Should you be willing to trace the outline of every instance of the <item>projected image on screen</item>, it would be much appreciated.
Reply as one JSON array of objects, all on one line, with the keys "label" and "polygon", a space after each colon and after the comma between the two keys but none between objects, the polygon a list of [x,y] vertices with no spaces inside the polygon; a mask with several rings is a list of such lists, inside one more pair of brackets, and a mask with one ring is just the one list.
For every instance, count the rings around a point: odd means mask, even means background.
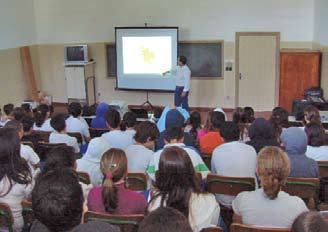
[{"label": "projected image on screen", "polygon": [[172,41],[171,37],[167,36],[155,36],[151,37],[122,37],[123,61],[123,74],[145,74],[156,73],[160,74],[171,68],[172,58]]}]

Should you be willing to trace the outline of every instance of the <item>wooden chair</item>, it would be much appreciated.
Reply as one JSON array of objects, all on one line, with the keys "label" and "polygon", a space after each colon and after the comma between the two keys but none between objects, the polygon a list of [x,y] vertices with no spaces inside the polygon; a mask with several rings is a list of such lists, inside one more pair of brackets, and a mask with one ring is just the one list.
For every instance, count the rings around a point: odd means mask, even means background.
[{"label": "wooden chair", "polygon": [[319,186],[320,182],[319,178],[300,178],[291,177],[287,178],[286,183],[282,188],[282,190],[290,194],[290,195],[297,196],[308,202],[308,207],[312,209],[313,209],[315,202],[316,204],[318,199],[319,193]]},{"label": "wooden chair", "polygon": [[137,232],[139,223],[143,220],[144,216],[144,215],[140,214],[130,215],[116,215],[89,211],[85,213],[84,218],[84,222],[97,221],[105,222],[110,224],[119,226],[122,232]]},{"label": "wooden chair", "polygon": [[90,136],[92,138],[99,137],[103,136],[101,135],[110,131],[109,129],[103,129],[93,128],[89,128]]},{"label": "wooden chair", "polygon": [[147,177],[145,173],[128,173],[127,177],[128,179],[128,187],[130,190],[137,191],[143,191],[147,189]]},{"label": "wooden chair", "polygon": [[32,224],[35,218],[34,215],[32,208],[32,202],[25,200],[23,200],[22,203],[22,214],[24,222],[23,232],[27,232],[29,231]]},{"label": "wooden chair", "polygon": [[259,227],[249,226],[242,224],[236,223],[232,223],[230,227],[230,232],[291,232],[291,229],[285,228],[265,228]]},{"label": "wooden chair", "polygon": [[32,133],[39,134],[43,141],[47,143],[49,142],[49,137],[51,133],[51,131],[42,131],[34,130],[36,131],[32,131],[34,132]]},{"label": "wooden chair", "polygon": [[215,226],[217,227],[212,227],[204,228],[199,232],[223,232],[223,229],[221,227]]},{"label": "wooden chair", "polygon": [[317,164],[318,162],[319,170],[319,174],[320,178],[323,178],[328,177],[328,161],[318,161]]},{"label": "wooden chair", "polygon": [[211,164],[212,154],[202,153],[201,156],[204,162],[208,168],[210,171],[211,169]]},{"label": "wooden chair", "polygon": [[30,141],[21,141],[22,144],[25,145],[29,146],[34,150],[35,149],[33,143]]},{"label": "wooden chair", "polygon": [[79,181],[87,185],[91,184],[91,182],[89,174],[86,172],[82,172],[78,171],[77,173],[79,178]]},{"label": "wooden chair", "polygon": [[319,172],[320,180],[320,200],[326,203],[328,203],[328,161],[318,161]]},{"label": "wooden chair", "polygon": [[9,232],[13,232],[13,225],[14,221],[11,209],[9,205],[5,203],[0,203],[0,231],[3,228],[7,229]]},{"label": "wooden chair", "polygon": [[72,137],[75,137],[77,140],[78,144],[82,144],[83,143],[83,139],[81,134],[78,132],[68,132],[67,134]]},{"label": "wooden chair", "polygon": [[65,143],[45,143],[39,142],[38,145],[38,150],[39,154],[38,154],[42,162],[43,161],[46,159],[48,153],[53,149],[58,147],[67,146]]}]

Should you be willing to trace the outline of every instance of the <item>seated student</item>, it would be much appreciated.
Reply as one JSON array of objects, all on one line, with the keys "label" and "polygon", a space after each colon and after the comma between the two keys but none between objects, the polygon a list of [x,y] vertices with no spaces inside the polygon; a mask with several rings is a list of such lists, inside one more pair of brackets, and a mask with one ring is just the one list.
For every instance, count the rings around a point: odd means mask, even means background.
[{"label": "seated student", "polygon": [[175,231],[184,232],[193,232],[189,224],[187,217],[185,217],[182,213],[175,209],[170,207],[159,207],[159,208],[153,211],[147,215],[139,225],[138,230],[138,232],[153,232],[157,231],[164,232],[171,232]]},{"label": "seated student", "polygon": [[[46,172],[53,170],[57,168],[70,168],[74,170],[76,170],[77,165],[76,162],[76,156],[72,147],[58,147],[51,150],[47,155],[46,161],[45,162],[45,166],[40,175],[42,175]],[[88,185],[81,182],[80,183],[81,187],[82,187],[84,199],[87,200],[87,199],[89,192],[93,186],[90,184]]]},{"label": "seated student", "polygon": [[92,128],[107,129],[107,126],[105,116],[109,108],[108,104],[102,102],[97,106],[96,113],[96,117],[92,119],[91,124],[91,126]]},{"label": "seated student", "polygon": [[239,124],[243,122],[242,118],[244,114],[244,109],[241,107],[236,107],[233,111],[232,120],[234,123]]},{"label": "seated student", "polygon": [[198,141],[199,142],[202,137],[208,133],[211,126],[211,113],[213,112],[209,112],[207,115],[206,122],[203,128],[202,128],[198,131],[196,141]]},{"label": "seated student", "polygon": [[33,130],[46,131],[53,131],[53,129],[50,124],[50,110],[48,106],[44,104],[42,104],[38,106],[34,114],[35,123],[33,127]]},{"label": "seated student", "polygon": [[34,122],[33,118],[29,116],[24,116],[21,121],[23,128],[24,134],[22,138],[22,141],[27,141],[32,142],[35,149],[37,149],[38,143],[39,142],[43,141],[42,137],[39,135],[41,134],[33,133],[33,126]]},{"label": "seated student", "polygon": [[[184,125],[185,119],[183,115],[176,109],[172,109],[168,111],[165,118],[165,129],[164,131],[160,133],[160,136],[156,144],[156,150],[162,149],[164,147],[165,143],[164,139],[165,137],[166,130],[170,130],[169,129],[174,127],[178,127],[182,128]],[[183,143],[187,146],[191,146],[195,147],[195,142],[191,135],[188,133],[184,133],[184,139]]]},{"label": "seated student", "polygon": [[309,158],[313,159],[316,161],[328,161],[328,147],[325,143],[325,130],[322,125],[323,124],[313,123],[312,122],[305,125],[305,132],[306,132],[308,140],[308,144],[305,155]]},{"label": "seated student", "polygon": [[20,139],[15,129],[11,128],[0,128],[0,203],[7,203],[10,207],[13,214],[14,222],[14,231],[21,231],[24,224],[22,214],[22,207],[21,203],[24,198],[28,198],[32,189],[34,184],[29,166],[25,160],[21,158],[20,153]]},{"label": "seated student", "polygon": [[13,118],[18,121],[21,121],[22,119],[25,115],[25,111],[20,107],[15,107],[12,114],[13,114]]},{"label": "seated student", "polygon": [[126,112],[123,117],[123,118],[121,126],[121,130],[123,130],[133,138],[136,132],[135,128],[137,125],[137,115],[135,113],[131,112]]},{"label": "seated student", "polygon": [[223,143],[223,140],[221,136],[219,131],[221,126],[225,121],[225,117],[223,113],[216,111],[217,112],[214,111],[210,113],[210,117],[211,125],[207,134],[202,137],[199,142],[200,148],[201,153],[211,154],[215,148]]},{"label": "seated student", "polygon": [[178,111],[183,117],[183,122],[187,121],[189,117],[189,112],[181,107],[177,107],[175,106],[172,108],[171,108],[168,106],[166,106],[161,112],[161,114],[157,122],[157,125],[160,132],[161,134],[166,128],[166,119],[168,112],[172,111],[173,110]]},{"label": "seated student", "polygon": [[66,129],[66,125],[65,116],[62,114],[57,114],[52,118],[50,123],[54,130],[50,135],[49,138],[49,143],[64,143],[73,148],[75,153],[79,153],[80,152],[80,148],[76,138],[68,135]]},{"label": "seated student", "polygon": [[319,172],[318,165],[316,161],[305,156],[307,148],[307,137],[303,129],[296,127],[291,127],[284,130],[281,135],[281,140],[287,154],[290,160],[290,164],[291,168],[290,176],[292,177],[315,178],[319,176]]},{"label": "seated student", "polygon": [[249,106],[245,106],[247,107],[244,107],[242,117],[241,119],[243,123],[247,123],[249,124],[253,123],[253,122],[255,119],[255,113],[253,108]]},{"label": "seated student", "polygon": [[4,105],[3,110],[5,114],[4,117],[3,115],[0,121],[0,126],[4,126],[7,122],[13,119],[14,119],[13,113],[14,107],[14,105],[10,103],[11,104],[8,104]]},{"label": "seated student", "polygon": [[33,113],[31,105],[28,103],[23,103],[22,105],[21,103],[21,108],[23,109],[25,116],[28,116],[33,118]]},{"label": "seated student", "polygon": [[234,222],[241,223],[252,226],[275,228],[290,228],[294,220],[300,213],[308,211],[306,206],[302,199],[296,196],[291,196],[280,189],[285,183],[290,171],[290,166],[287,154],[278,147],[265,147],[260,152],[257,159],[257,175],[259,176],[262,186],[262,188],[252,191],[248,191],[240,193],[233,202],[232,206],[234,213]]},{"label": "seated student", "polygon": [[[220,145],[214,150],[212,154],[211,167],[212,167],[211,171],[216,174],[225,176],[236,177],[253,177],[256,179],[255,172],[256,174],[256,160],[257,154],[254,148],[244,143],[239,141],[239,137],[240,133],[238,125],[233,122],[226,122],[221,125],[220,132],[224,140],[224,144]],[[217,194],[217,198],[219,202],[223,205],[227,207],[231,207],[231,203],[234,197],[232,196]]]},{"label": "seated student", "polygon": [[321,124],[321,119],[320,114],[318,110],[315,106],[309,105],[304,109],[304,113],[303,124],[305,125],[311,122],[312,122],[316,123]]},{"label": "seated student", "polygon": [[[21,157],[25,159],[30,166],[31,167],[33,168],[33,171],[39,168],[40,166],[40,159],[39,157],[31,147],[27,145],[21,144],[20,147],[20,153]],[[15,130],[18,134],[19,138],[22,139],[24,133],[22,124],[19,122],[15,120],[11,120],[6,124],[4,128],[10,128],[15,129]]]},{"label": "seated student", "polygon": [[34,221],[30,230],[32,232],[63,232],[69,231],[73,232],[82,231],[113,232],[120,232],[119,228],[103,222],[90,222],[82,224],[81,223],[83,217],[84,207],[84,201],[82,189],[75,172],[68,168],[56,168],[40,175],[39,175],[32,193],[32,208],[36,220]]},{"label": "seated student", "polygon": [[110,149],[110,148],[107,141],[103,138],[99,137],[95,138],[93,138],[89,143],[86,153],[84,154],[82,158],[77,160],[77,171],[87,172],[89,174],[91,182],[93,186],[99,186],[102,184],[103,180],[103,174],[100,169],[100,163],[102,155],[108,150]]},{"label": "seated student", "polygon": [[[179,147],[186,151],[190,158],[194,167],[195,171],[201,173],[202,177],[202,179],[206,179],[207,176],[210,171],[204,162],[199,154],[192,148],[188,147],[183,143],[184,139],[184,133],[181,127],[174,127],[167,130],[166,131],[165,136],[165,140],[166,146],[165,144],[164,148],[171,147]],[[158,167],[161,155],[163,151],[164,150],[159,150],[153,155],[148,167],[147,172],[147,173],[152,180],[155,181],[155,174],[158,169]]]},{"label": "seated student", "polygon": [[156,181],[154,185],[154,189],[151,194],[151,199],[148,206],[148,211],[153,211],[160,207],[171,207],[178,210],[188,218],[193,231],[199,231],[203,228],[210,227],[214,225],[217,225],[220,214],[220,208],[213,194],[205,193],[201,191],[199,180],[198,180],[190,157],[184,149],[174,146],[165,148],[162,153],[159,160],[158,171],[156,175]]},{"label": "seated student", "polygon": [[190,117],[187,122],[187,126],[185,127],[184,132],[189,133],[193,138],[195,140],[197,139],[197,135],[199,131],[202,127],[201,126],[201,116],[199,112],[195,111],[190,114]]},{"label": "seated student", "polygon": [[291,232],[326,232],[328,227],[328,223],[320,212],[311,211],[309,212],[305,212],[301,214],[297,217],[293,223],[291,230]]},{"label": "seated student", "polygon": [[128,172],[141,172],[145,173],[152,158],[154,153],[153,151],[155,146],[155,143],[159,136],[159,131],[156,125],[149,121],[144,121],[137,126],[136,133],[134,137],[136,142],[125,149],[126,154],[128,162]]},{"label": "seated student", "polygon": [[288,115],[289,115],[288,111],[283,108],[279,107],[275,107],[272,111],[272,114],[269,120],[269,122],[273,128],[274,134],[278,142],[281,143],[280,138],[282,131],[289,127]]},{"label": "seated student", "polygon": [[130,190],[125,187],[126,183],[127,169],[127,161],[126,156],[123,150],[114,148],[112,148],[103,154],[100,166],[105,179],[102,186],[98,187],[94,187],[90,192],[88,198],[88,209],[92,211],[115,214],[143,214],[145,211],[147,203],[143,195],[136,192]]},{"label": "seated student", "polygon": [[91,139],[88,126],[85,122],[81,120],[82,110],[81,104],[77,102],[73,102],[69,104],[68,111],[70,115],[70,117],[66,119],[66,123],[67,127],[66,128],[67,132],[75,133],[79,133],[82,135],[83,141],[89,142],[88,141]]},{"label": "seated student", "polygon": [[111,131],[103,134],[102,133],[102,137],[107,140],[110,147],[112,148],[116,148],[125,149],[130,145],[134,143],[134,139],[128,134],[123,131],[121,131],[120,126],[121,120],[120,115],[118,111],[114,109],[110,109],[107,113],[106,115],[106,119],[107,125],[110,130]]},{"label": "seated student", "polygon": [[266,146],[280,146],[280,145],[277,141],[273,131],[273,129],[269,122],[266,119],[262,118],[258,118],[253,121],[253,122],[249,128],[248,133],[250,139],[251,140],[245,143],[251,146],[255,149],[257,153],[263,148]]}]

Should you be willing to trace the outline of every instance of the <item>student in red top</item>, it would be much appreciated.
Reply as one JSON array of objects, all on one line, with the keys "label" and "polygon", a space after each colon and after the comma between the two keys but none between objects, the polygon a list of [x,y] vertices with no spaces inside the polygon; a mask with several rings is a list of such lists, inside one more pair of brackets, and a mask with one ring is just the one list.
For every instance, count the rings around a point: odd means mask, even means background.
[{"label": "student in red top", "polygon": [[223,139],[220,134],[219,130],[221,126],[225,121],[225,115],[221,112],[215,111],[210,113],[210,124],[209,132],[200,139],[200,149],[201,153],[209,154],[212,153],[215,148],[223,143]]}]

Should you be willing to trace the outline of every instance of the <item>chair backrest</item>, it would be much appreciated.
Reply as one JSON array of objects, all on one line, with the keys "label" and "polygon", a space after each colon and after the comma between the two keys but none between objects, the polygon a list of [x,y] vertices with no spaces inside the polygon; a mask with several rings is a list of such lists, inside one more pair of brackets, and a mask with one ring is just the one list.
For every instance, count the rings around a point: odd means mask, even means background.
[{"label": "chair backrest", "polygon": [[33,143],[30,141],[21,141],[22,144],[25,145],[29,146],[34,150],[35,149]]},{"label": "chair backrest", "polygon": [[118,215],[102,213],[101,213],[89,211],[84,214],[84,222],[97,221],[105,222],[110,224],[119,226],[122,232],[137,232],[139,223],[143,220],[144,216],[144,215],[140,214],[130,215]]},{"label": "chair backrest", "polygon": [[92,138],[99,137],[103,136],[101,135],[110,131],[109,129],[103,129],[93,128],[89,128],[90,136]]},{"label": "chair backrest", "polygon": [[22,214],[24,222],[24,223],[23,231],[29,231],[32,224],[35,218],[34,215],[32,208],[32,202],[25,200],[23,200],[22,203]]},{"label": "chair backrest", "polygon": [[82,172],[78,171],[77,173],[79,178],[79,181],[87,185],[91,184],[91,182],[89,174],[86,172]]},{"label": "chair backrest", "polygon": [[68,146],[64,143],[45,143],[39,142],[38,145],[38,154],[42,162],[43,161],[46,159],[48,153],[53,149],[59,147]]},{"label": "chair backrest", "polygon": [[319,176],[322,178],[328,177],[328,161],[318,161],[317,164],[318,162],[319,170]]},{"label": "chair backrest", "polygon": [[208,168],[210,171],[211,169],[211,164],[212,154],[202,153],[201,156],[204,162]]},{"label": "chair backrest", "polygon": [[215,226],[217,227],[210,227],[202,229],[200,232],[223,232],[223,229],[221,227]]},{"label": "chair backrest", "polygon": [[9,230],[11,232],[13,231],[13,225],[14,221],[11,209],[9,205],[5,203],[0,203],[0,228],[5,228]]},{"label": "chair backrest", "polygon": [[245,191],[251,191],[255,190],[255,179],[252,177],[230,177],[213,174],[209,173],[207,177],[208,191],[212,193],[219,194],[224,194],[234,196],[238,195],[240,192]]},{"label": "chair backrest", "polygon": [[128,173],[127,178],[128,176],[128,187],[130,190],[137,191],[143,191],[147,189],[147,177],[145,173]]},{"label": "chair backrest", "polygon": [[83,143],[83,139],[81,134],[78,132],[68,132],[67,134],[72,137],[75,137],[76,138],[78,143],[81,144]]},{"label": "chair backrest", "polygon": [[316,200],[318,198],[319,188],[319,182],[320,184],[319,178],[302,178],[288,177],[286,181],[286,185],[282,186],[282,190],[290,194],[291,195],[297,196],[303,199],[310,199],[312,198]]},{"label": "chair backrest", "polygon": [[40,131],[36,130],[32,132],[35,134],[41,135],[39,136],[43,139],[41,140],[47,143],[49,142],[49,137],[51,133],[51,131]]},{"label": "chair backrest", "polygon": [[264,228],[260,227],[248,226],[243,224],[233,223],[230,227],[230,232],[291,232],[291,229],[287,228]]}]

